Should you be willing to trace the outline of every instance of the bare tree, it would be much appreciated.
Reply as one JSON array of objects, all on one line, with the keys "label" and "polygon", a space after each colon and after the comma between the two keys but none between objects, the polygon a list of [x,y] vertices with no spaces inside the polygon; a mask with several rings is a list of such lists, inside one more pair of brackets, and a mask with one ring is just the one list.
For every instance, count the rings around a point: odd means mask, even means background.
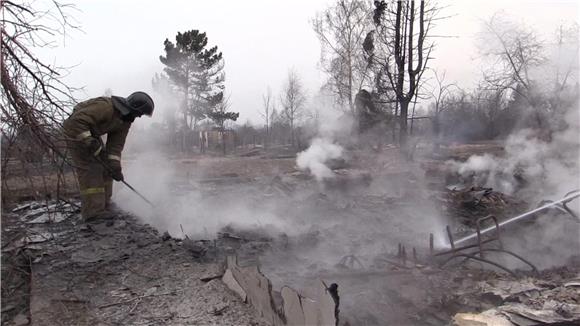
[{"label": "bare tree", "polygon": [[[19,143],[14,139],[19,135],[26,135],[25,147],[42,157],[49,157],[61,172],[65,156],[61,143],[60,124],[68,115],[69,110],[75,102],[72,94],[74,90],[62,81],[67,72],[66,68],[44,63],[35,52],[36,49],[55,46],[54,36],[66,37],[67,30],[78,28],[68,12],[74,9],[73,5],[52,1],[49,8],[40,8],[37,2],[27,2],[17,3],[5,0],[0,2],[1,18],[0,77],[1,89],[0,105],[2,112],[2,121],[1,125],[2,137],[9,144]],[[4,158],[10,157],[11,146],[2,149]],[[62,173],[57,173],[59,177],[57,188],[62,182]],[[3,163],[3,180],[7,168]]]},{"label": "bare tree", "polygon": [[295,146],[295,129],[297,121],[302,117],[304,105],[306,101],[306,95],[301,80],[295,71],[292,68],[288,73],[287,79],[284,86],[280,97],[280,101],[283,109],[282,113],[288,121],[291,129],[291,144]]},{"label": "bare tree", "polygon": [[555,33],[555,38],[557,47],[556,52],[557,57],[556,62],[558,63],[562,61],[563,68],[558,65],[556,66],[555,83],[560,87],[566,84],[569,78],[573,77],[572,73],[579,68],[577,60],[577,56],[572,56],[567,60],[562,56],[567,56],[565,52],[567,48],[577,54],[579,49],[580,43],[578,39],[580,30],[580,25],[575,23],[570,26],[559,25]]},{"label": "bare tree", "polygon": [[490,68],[484,72],[484,79],[490,89],[510,89],[527,100],[531,106],[539,106],[533,96],[534,83],[531,76],[531,70],[545,63],[546,59],[542,42],[534,30],[523,25],[517,25],[510,21],[500,14],[495,14],[488,21],[484,22],[484,30],[480,35],[481,39],[480,50],[483,55],[491,60]]},{"label": "bare tree", "polygon": [[539,128],[550,133],[555,114],[562,116],[577,96],[573,94],[578,79],[577,75],[578,67],[578,25],[574,24],[568,28],[561,26],[556,30],[554,42],[549,42],[541,39],[540,34],[530,26],[513,22],[508,16],[501,14],[495,14],[489,20],[484,22],[483,29],[480,35],[480,51],[491,63],[490,68],[484,72],[484,80],[486,89],[501,93],[510,101],[511,110],[517,109],[522,116],[519,120],[523,126]]},{"label": "bare tree", "polygon": [[265,144],[266,148],[269,145],[270,129],[272,121],[272,115],[275,110],[275,104],[272,97],[272,92],[270,87],[268,87],[266,94],[262,95],[263,106],[262,111],[259,112],[260,116],[264,119],[265,125]]},{"label": "bare tree", "polygon": [[451,97],[453,88],[458,87],[453,83],[447,83],[445,79],[446,79],[446,74],[445,70],[441,75],[436,71],[434,71],[434,78],[435,82],[431,91],[431,96],[433,100],[433,105],[431,114],[432,116],[432,121],[434,140],[434,150],[438,150],[440,145],[441,132],[441,128],[440,117],[442,112],[450,107],[448,102]]},{"label": "bare tree", "polygon": [[62,78],[68,71],[64,68],[51,65],[43,62],[34,52],[33,48],[54,46],[54,42],[48,40],[55,34],[64,36],[67,28],[78,28],[71,23],[71,18],[66,14],[68,8],[75,8],[70,5],[52,2],[54,8],[47,10],[37,10],[31,3],[17,4],[11,1],[0,1],[2,7],[1,52],[0,60],[2,95],[3,131],[16,130],[20,127],[29,127],[38,142],[48,148],[55,149],[55,140],[49,132],[51,127],[56,127],[67,115],[70,104],[74,102],[71,94],[73,90],[62,82]]},{"label": "bare tree", "polygon": [[[552,88],[550,103],[552,110],[557,111],[561,111],[562,109],[572,105],[567,101],[563,101],[563,96],[570,88],[574,89],[571,85],[577,85],[579,76],[578,73],[579,69],[580,37],[580,25],[574,23],[568,26],[560,25],[555,32],[555,45],[554,54],[552,58],[553,80],[551,80]],[[579,94],[572,94],[571,98],[578,97]],[[575,86],[575,93],[579,91]]]},{"label": "bare tree", "polygon": [[394,92],[399,111],[399,141],[402,149],[406,148],[408,111],[409,105],[417,95],[423,74],[426,70],[434,44],[429,36],[439,10],[431,1],[398,0],[400,1],[375,1],[375,7],[373,19],[376,27],[374,31],[369,34],[374,42],[373,46],[367,45],[365,48],[376,69],[377,84],[385,83],[390,87],[378,87],[384,90]]},{"label": "bare tree", "polygon": [[321,43],[322,48],[320,61],[322,70],[329,75],[326,86],[330,90],[336,95],[340,104],[348,104],[351,113],[355,115],[354,97],[361,88],[366,78],[367,65],[363,53],[363,43],[367,32],[372,23],[370,15],[371,9],[365,1],[359,0],[339,0],[322,12],[318,13],[312,22],[313,28]]}]

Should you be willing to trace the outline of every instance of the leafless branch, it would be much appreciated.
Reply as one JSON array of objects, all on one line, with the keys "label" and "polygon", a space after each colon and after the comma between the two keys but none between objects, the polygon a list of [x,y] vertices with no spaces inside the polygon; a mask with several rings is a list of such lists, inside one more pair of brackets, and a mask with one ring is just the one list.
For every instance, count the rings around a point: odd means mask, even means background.
[{"label": "leafless branch", "polygon": [[[0,58],[0,80],[2,96],[0,100],[0,105],[3,118],[0,125],[4,140],[18,144],[19,150],[34,153],[39,157],[50,158],[55,169],[62,171],[59,167],[66,158],[64,142],[60,130],[60,124],[68,114],[75,102],[73,95],[74,89],[65,84],[62,79],[67,73],[67,69],[43,62],[34,52],[35,47],[44,47],[53,45],[52,38],[56,35],[64,35],[68,29],[78,29],[78,26],[71,24],[75,21],[66,11],[70,9],[75,9],[73,5],[51,1],[52,8],[39,10],[38,3],[34,2],[15,3],[11,1],[1,1],[2,15],[0,19],[3,27],[0,34],[1,49]],[[12,157],[15,153],[3,151],[4,157]]]}]

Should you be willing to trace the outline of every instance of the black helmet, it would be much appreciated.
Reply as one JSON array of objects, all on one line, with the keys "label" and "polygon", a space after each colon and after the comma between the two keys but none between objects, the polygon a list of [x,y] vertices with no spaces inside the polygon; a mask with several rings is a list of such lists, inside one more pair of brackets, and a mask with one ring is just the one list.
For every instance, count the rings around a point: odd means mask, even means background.
[{"label": "black helmet", "polygon": [[137,91],[133,93],[126,98],[115,96],[111,97],[114,106],[124,117],[132,113],[136,116],[146,115],[151,116],[153,112],[154,108],[154,103],[150,96],[144,92]]},{"label": "black helmet", "polygon": [[133,111],[135,111],[141,115],[145,115],[152,116],[154,108],[154,103],[150,96],[144,92],[135,92],[130,95],[127,100],[131,107]]}]

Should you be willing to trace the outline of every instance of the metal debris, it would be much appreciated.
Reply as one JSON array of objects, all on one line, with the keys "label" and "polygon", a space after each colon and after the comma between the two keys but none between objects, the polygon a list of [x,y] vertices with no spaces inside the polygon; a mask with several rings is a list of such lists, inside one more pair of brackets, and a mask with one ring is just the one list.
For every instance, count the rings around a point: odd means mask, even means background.
[{"label": "metal debris", "polygon": [[[515,274],[508,268],[496,262],[485,258],[485,252],[503,253],[511,256],[529,265],[533,272],[537,273],[537,268],[531,263],[522,257],[508,250],[504,249],[501,241],[499,224],[496,217],[491,215],[486,217],[478,219],[476,223],[476,227],[477,244],[466,245],[459,247],[454,239],[449,226],[446,229],[448,238],[448,242],[450,249],[438,252],[433,251],[432,242],[433,244],[432,236],[430,236],[430,252],[433,258],[449,256],[438,265],[443,267],[452,261],[458,258],[463,258],[462,262],[473,260],[491,265],[507,272],[515,276]],[[482,222],[488,220],[492,220],[495,227],[493,236],[486,239],[481,238],[483,233],[480,228]],[[493,243],[497,244],[499,247],[489,247]]]},{"label": "metal debris", "polygon": [[53,223],[58,223],[63,221],[72,215],[59,212],[55,212],[53,213],[46,213],[41,215],[37,217],[32,220],[25,222],[28,224],[39,224],[52,222]]},{"label": "metal debris", "polygon": [[543,205],[537,208],[527,212],[506,220],[498,224],[497,228],[494,226],[479,230],[478,233],[474,233],[468,236],[462,238],[456,241],[457,244],[459,244],[467,241],[473,239],[479,235],[483,235],[494,230],[504,226],[510,224],[517,222],[525,218],[530,217],[536,216],[537,213],[544,211],[553,207],[558,207],[558,205],[562,205],[562,207],[566,207],[568,209],[564,211],[566,211],[574,217],[577,216],[566,206],[569,202],[576,199],[580,197],[580,190],[575,190],[570,192],[562,198],[556,201],[548,201]]},{"label": "metal debris", "polygon": [[362,263],[356,256],[352,255],[345,255],[339,262],[336,266],[340,268],[354,269],[355,268],[364,269],[364,265]]}]

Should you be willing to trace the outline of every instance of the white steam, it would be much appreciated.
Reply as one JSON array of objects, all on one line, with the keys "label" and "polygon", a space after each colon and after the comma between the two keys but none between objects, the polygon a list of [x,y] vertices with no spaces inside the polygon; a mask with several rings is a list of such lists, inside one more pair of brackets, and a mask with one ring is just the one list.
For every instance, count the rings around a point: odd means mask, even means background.
[{"label": "white steam", "polygon": [[[194,238],[213,239],[221,228],[228,225],[241,229],[259,228],[292,233],[288,225],[271,210],[251,207],[252,200],[248,200],[248,196],[240,196],[239,193],[231,194],[211,193],[211,191],[201,191],[197,179],[192,179],[188,174],[183,172],[183,163],[179,161],[166,159],[164,154],[152,153],[144,153],[135,158],[134,162],[124,162],[124,168],[125,180],[156,205],[152,207],[123,185],[116,184],[113,201],[123,210],[132,213],[144,222],[149,224],[163,232],[167,230],[173,237],[182,238],[186,235]],[[203,185],[207,188],[212,188],[211,185]]]},{"label": "white steam", "polygon": [[337,144],[331,143],[331,140],[323,138],[315,138],[308,149],[298,154],[296,163],[299,169],[309,171],[315,178],[319,182],[325,179],[334,177],[334,173],[326,164],[329,160],[341,158],[343,152],[343,148]]},{"label": "white steam", "polygon": [[309,147],[305,151],[298,153],[296,162],[299,169],[307,171],[313,175],[318,182],[330,178],[334,178],[334,173],[328,166],[329,161],[342,158],[344,152],[343,148],[339,143],[348,141],[354,121],[351,116],[343,113],[336,108],[331,108],[321,97],[318,104],[320,109],[316,110],[317,114],[316,123],[317,137],[313,139]]},{"label": "white steam", "polygon": [[472,178],[475,185],[490,187],[498,191],[509,194],[513,194],[519,191],[526,191],[534,193],[539,199],[549,197],[561,197],[569,191],[579,188],[580,168],[578,157],[578,150],[580,146],[579,131],[575,114],[577,117],[577,110],[570,110],[574,113],[568,118],[569,126],[566,130],[554,134],[551,141],[542,140],[530,129],[522,130],[508,137],[505,144],[505,156],[496,156],[488,154],[471,156],[466,162],[448,161],[450,168],[466,179]]},{"label": "white steam", "polygon": [[531,130],[527,129],[519,132],[508,137],[505,146],[505,156],[499,157],[490,154],[476,155],[471,156],[467,161],[463,162],[452,161],[448,162],[454,171],[455,169],[463,178],[473,178],[473,183],[476,185],[494,188],[496,190],[508,194],[514,194],[518,188],[522,186],[521,183],[527,180],[534,180],[541,178],[545,175],[545,164],[551,161],[551,155],[550,146],[546,143],[534,137]]},{"label": "white steam", "polygon": [[[532,205],[547,199],[556,200],[565,196],[568,192],[580,188],[580,132],[579,107],[573,107],[568,110],[565,117],[567,127],[548,136],[538,137],[538,133],[528,129],[519,131],[508,138],[505,145],[505,155],[499,157],[487,154],[471,156],[466,162],[450,161],[448,165],[465,178],[473,178],[474,184],[493,188],[504,193],[515,194]],[[569,258],[578,253],[580,243],[578,224],[573,217],[565,215],[547,216],[536,219],[533,225],[521,230],[518,237],[509,236],[504,238],[504,245],[518,253],[528,257],[539,268],[565,265]],[[524,268],[511,259],[501,262],[513,268]],[[580,200],[577,199],[569,203],[571,209],[577,212],[580,207]]]}]

